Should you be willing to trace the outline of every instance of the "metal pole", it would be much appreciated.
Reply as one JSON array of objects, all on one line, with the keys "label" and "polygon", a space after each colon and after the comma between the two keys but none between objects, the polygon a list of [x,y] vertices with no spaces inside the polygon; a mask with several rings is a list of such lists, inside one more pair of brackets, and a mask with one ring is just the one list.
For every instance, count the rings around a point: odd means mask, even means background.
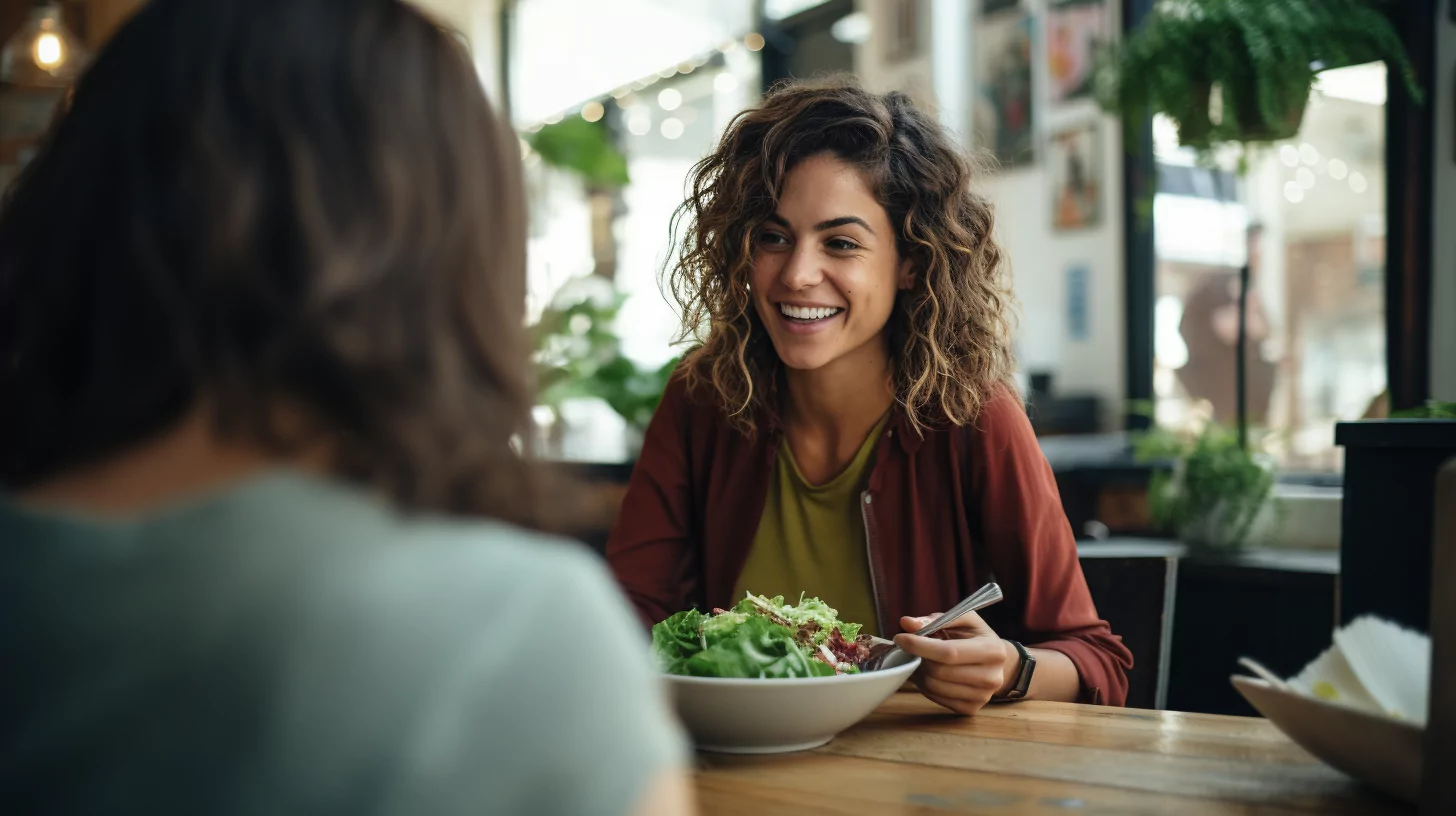
[{"label": "metal pole", "polygon": [[1247,300],[1250,277],[1250,266],[1247,259],[1240,269],[1238,300],[1238,311],[1236,353],[1236,402],[1238,439],[1241,450],[1248,450],[1247,425],[1247,356],[1245,351],[1247,342]]},{"label": "metal pole", "polygon": [[497,101],[500,115],[504,121],[514,129],[512,90],[512,70],[514,38],[515,6],[516,0],[502,0],[498,9],[497,20],[498,29],[497,34],[498,68],[500,87],[500,97]]}]

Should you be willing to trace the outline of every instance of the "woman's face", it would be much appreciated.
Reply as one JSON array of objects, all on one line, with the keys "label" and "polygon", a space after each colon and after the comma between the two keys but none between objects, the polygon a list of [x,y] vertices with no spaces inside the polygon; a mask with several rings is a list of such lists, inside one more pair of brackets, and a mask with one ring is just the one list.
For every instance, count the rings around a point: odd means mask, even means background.
[{"label": "woman's face", "polygon": [[755,306],[782,362],[793,370],[815,370],[881,343],[899,289],[909,288],[913,281],[908,262],[899,259],[891,219],[854,168],[828,153],[803,160],[786,175],[776,212],[763,223],[756,236],[751,284]]}]

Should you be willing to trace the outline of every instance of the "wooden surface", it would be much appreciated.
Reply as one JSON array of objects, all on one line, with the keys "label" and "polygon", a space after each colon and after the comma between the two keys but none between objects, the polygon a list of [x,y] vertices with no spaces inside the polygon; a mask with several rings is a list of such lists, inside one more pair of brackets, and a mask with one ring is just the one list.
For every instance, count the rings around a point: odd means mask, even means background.
[{"label": "wooden surface", "polygon": [[914,693],[896,695],[871,717],[821,749],[808,753],[762,757],[701,754],[696,784],[704,814],[878,814],[882,813],[1089,814],[1400,814],[1412,810],[1363,787],[1318,762],[1264,720],[1036,702],[990,707],[974,718],[956,718]]}]

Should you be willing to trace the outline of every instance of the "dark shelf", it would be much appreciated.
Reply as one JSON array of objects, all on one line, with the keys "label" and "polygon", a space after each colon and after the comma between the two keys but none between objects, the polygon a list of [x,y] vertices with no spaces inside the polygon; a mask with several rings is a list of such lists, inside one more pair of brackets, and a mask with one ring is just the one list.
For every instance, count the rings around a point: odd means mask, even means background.
[{"label": "dark shelf", "polygon": [[1355,422],[1343,422],[1336,425],[1335,441],[1337,445],[1348,446],[1398,448],[1456,447],[1456,420],[1442,419],[1375,419]]}]

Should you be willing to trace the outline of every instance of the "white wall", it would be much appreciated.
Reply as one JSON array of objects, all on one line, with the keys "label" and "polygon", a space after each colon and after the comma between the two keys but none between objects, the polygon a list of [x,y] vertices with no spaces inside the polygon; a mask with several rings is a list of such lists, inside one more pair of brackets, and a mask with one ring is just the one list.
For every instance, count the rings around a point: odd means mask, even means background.
[{"label": "white wall", "polygon": [[[1045,69],[1045,0],[1031,0],[1026,4],[1037,11],[1033,66],[1036,124],[1039,133],[1036,161],[1028,168],[1007,170],[988,179],[986,190],[998,207],[998,226],[1004,248],[1010,257],[1017,291],[1024,307],[1018,345],[1023,369],[1052,371],[1058,393],[1094,393],[1103,399],[1103,421],[1108,428],[1119,426],[1126,392],[1124,292],[1125,269],[1121,191],[1123,162],[1121,127],[1115,118],[1103,115],[1091,99],[1053,108],[1046,104],[1049,83]],[[1063,126],[1099,120],[1102,152],[1102,217],[1099,225],[1078,231],[1057,231],[1052,228],[1053,182],[1047,162],[1047,135]],[[1076,264],[1088,268],[1089,337],[1075,341],[1069,336],[1067,314],[1067,270]],[[975,65],[973,17],[971,45],[967,50],[971,67]],[[1111,0],[1108,20],[1118,20],[1117,0]]]},{"label": "white wall", "polygon": [[1431,319],[1432,340],[1431,355],[1431,390],[1433,398],[1456,402],[1456,230],[1450,227],[1456,220],[1456,131],[1453,127],[1455,87],[1453,81],[1456,70],[1456,26],[1450,22],[1450,4],[1456,0],[1441,0],[1438,27],[1435,70],[1436,86],[1428,91],[1429,103],[1435,105],[1434,168],[1434,192]]},{"label": "white wall", "polygon": [[[1045,0],[1023,0],[1038,12],[1033,64],[1038,137],[1036,161],[1029,167],[988,174],[981,186],[997,207],[998,236],[1009,259],[1022,312],[1017,341],[1022,370],[1051,371],[1058,393],[1092,393],[1104,399],[1104,423],[1110,428],[1119,425],[1125,391],[1124,261],[1122,204],[1122,138],[1118,121],[1101,113],[1090,99],[1048,110],[1044,42]],[[970,133],[971,104],[975,87],[975,31],[979,0],[924,0],[929,17],[927,36],[931,46],[925,58],[887,66],[879,37],[887,28],[888,4],[860,0],[858,7],[871,15],[875,35],[856,50],[856,71],[873,90],[901,89],[934,105],[943,123],[965,136]],[[1093,228],[1063,233],[1052,229],[1053,183],[1046,162],[1046,134],[1057,127],[1092,120],[1101,122],[1102,160],[1102,222]],[[1067,270],[1075,264],[1088,269],[1089,338],[1081,341],[1069,337],[1067,315]],[[1119,0],[1108,0],[1109,27],[1113,32],[1120,17]]]}]

